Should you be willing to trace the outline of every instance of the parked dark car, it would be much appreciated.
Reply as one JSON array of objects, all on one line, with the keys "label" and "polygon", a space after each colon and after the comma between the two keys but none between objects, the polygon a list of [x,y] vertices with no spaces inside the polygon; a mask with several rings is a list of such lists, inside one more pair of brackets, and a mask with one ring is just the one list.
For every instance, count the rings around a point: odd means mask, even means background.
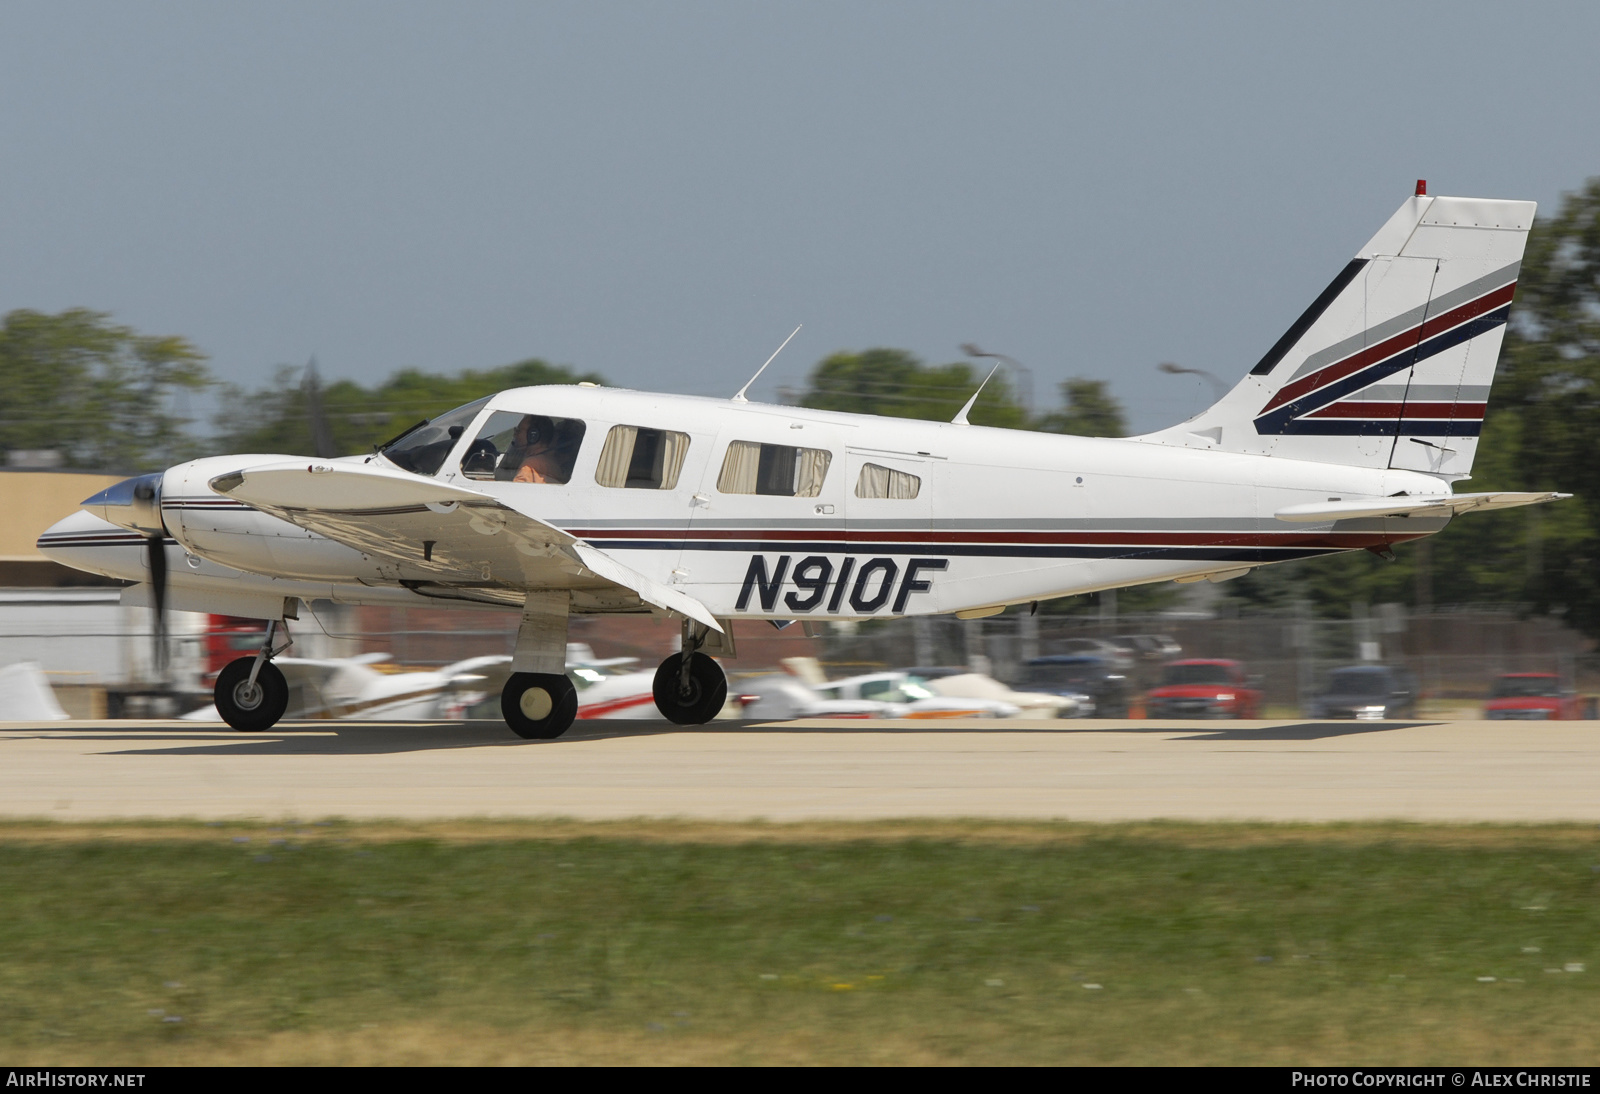
[{"label": "parked dark car", "polygon": [[1089,700],[1080,707],[1082,717],[1127,718],[1130,692],[1127,676],[1112,658],[1094,655],[1068,654],[1040,657],[1027,662],[1025,677],[1016,690],[1083,696]]},{"label": "parked dark car", "polygon": [[1359,665],[1335,669],[1329,674],[1325,689],[1308,704],[1307,716],[1319,718],[1351,718],[1363,720],[1375,720],[1416,716],[1417,690],[1414,678],[1406,670],[1380,665]]}]

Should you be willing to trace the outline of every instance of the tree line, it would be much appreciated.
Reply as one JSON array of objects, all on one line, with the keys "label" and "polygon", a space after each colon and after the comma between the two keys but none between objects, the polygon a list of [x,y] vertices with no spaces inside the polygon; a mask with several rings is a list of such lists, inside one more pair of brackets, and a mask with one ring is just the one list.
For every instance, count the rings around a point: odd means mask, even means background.
[{"label": "tree line", "polygon": [[[511,387],[605,381],[601,375],[532,358],[499,367],[447,375],[406,368],[371,388],[345,378],[324,384],[316,365],[278,367],[267,385],[253,389],[214,380],[203,353],[181,336],[144,336],[98,312],[75,308],[55,315],[24,309],[10,312],[0,324],[0,376],[7,397],[0,415],[0,451],[54,452],[66,468],[131,471],[157,469],[206,454],[258,452],[329,456],[366,452],[426,417]],[[983,378],[966,362],[929,366],[901,349],[832,354],[812,369],[800,406],[950,421]],[[1032,417],[1017,400],[1005,377],[997,375],[986,384],[969,417],[976,424],[1097,436],[1125,435],[1125,415],[1104,381],[1075,379],[1062,383],[1063,406]],[[220,407],[208,433],[188,409],[195,395],[215,389]]]},{"label": "tree line", "polygon": [[[1280,609],[1305,599],[1321,614],[1346,614],[1355,603],[1405,602],[1415,609],[1445,604],[1494,603],[1561,615],[1583,632],[1600,638],[1600,401],[1600,177],[1564,198],[1555,215],[1537,221],[1530,238],[1469,489],[1476,490],[1563,490],[1577,496],[1552,505],[1470,515],[1432,538],[1398,548],[1393,562],[1362,552],[1262,568],[1223,586],[1231,600],[1246,610]],[[533,358],[496,368],[441,375],[408,368],[369,388],[347,379],[323,385],[314,365],[279,368],[268,385],[255,390],[215,383],[201,351],[181,337],[143,335],[87,308],[48,314],[22,308],[0,320],[0,450],[55,451],[65,467],[135,471],[151,469],[212,453],[257,451],[326,456],[366,451],[426,417],[507,387],[604,381],[600,375]],[[832,354],[814,366],[797,401],[806,407],[949,421],[985,375],[967,362],[928,365],[903,349],[879,348]],[[1125,436],[1125,415],[1104,381],[1076,378],[1060,384],[1060,405],[1031,414],[1003,371],[987,382],[969,417],[976,424],[1089,436]],[[188,408],[202,390],[220,387],[220,410],[207,433]]]}]

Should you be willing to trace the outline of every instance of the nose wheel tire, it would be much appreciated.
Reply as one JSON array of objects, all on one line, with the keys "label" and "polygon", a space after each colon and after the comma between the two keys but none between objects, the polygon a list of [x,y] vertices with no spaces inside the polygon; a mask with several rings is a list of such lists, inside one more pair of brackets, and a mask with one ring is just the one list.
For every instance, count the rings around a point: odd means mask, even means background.
[{"label": "nose wheel tire", "polygon": [[687,688],[683,687],[682,654],[675,654],[663,661],[653,679],[653,694],[657,708],[669,721],[679,725],[697,725],[709,722],[724,706],[727,694],[726,677],[717,662],[707,655],[696,652],[692,655]]},{"label": "nose wheel tire", "polygon": [[501,700],[502,713],[508,725],[518,736],[529,739],[554,739],[562,735],[574,722],[578,705],[576,689],[569,677],[559,674],[513,673],[503,688]]},{"label": "nose wheel tire", "polygon": [[284,674],[270,662],[262,664],[253,685],[249,678],[257,658],[248,655],[232,661],[219,673],[214,690],[215,705],[223,720],[236,730],[250,732],[268,730],[284,715],[288,704],[289,690]]}]

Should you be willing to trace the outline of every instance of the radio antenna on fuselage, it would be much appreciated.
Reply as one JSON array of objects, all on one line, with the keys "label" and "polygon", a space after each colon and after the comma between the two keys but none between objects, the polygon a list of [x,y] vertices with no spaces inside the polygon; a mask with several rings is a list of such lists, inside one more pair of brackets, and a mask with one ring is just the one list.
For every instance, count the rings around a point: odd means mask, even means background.
[{"label": "radio antenna on fuselage", "polygon": [[737,403],[749,402],[745,394],[748,389],[777,356],[801,328],[803,324],[798,326],[791,333],[743,387],[730,400]]},{"label": "radio antenna on fuselage", "polygon": [[986,384],[1001,367],[1002,361],[996,361],[995,365],[966,403],[952,420],[952,424],[965,426],[970,424],[967,417]]}]

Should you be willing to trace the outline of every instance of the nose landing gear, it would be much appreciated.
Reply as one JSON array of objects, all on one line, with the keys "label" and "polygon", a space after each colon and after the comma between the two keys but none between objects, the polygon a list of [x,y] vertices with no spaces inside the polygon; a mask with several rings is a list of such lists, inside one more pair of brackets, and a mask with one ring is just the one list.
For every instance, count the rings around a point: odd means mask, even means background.
[{"label": "nose landing gear", "polygon": [[263,646],[254,657],[241,657],[226,665],[218,675],[214,690],[216,708],[224,721],[236,730],[248,732],[263,731],[274,725],[286,713],[289,697],[289,688],[283,673],[271,662],[271,658],[283,652],[292,642],[285,627],[283,645],[274,649],[278,621],[269,621]]},{"label": "nose landing gear", "polygon": [[531,739],[552,739],[560,737],[573,724],[578,706],[576,688],[569,678],[561,674],[517,672],[512,674],[502,690],[501,705],[504,718],[510,728],[520,737]]}]

